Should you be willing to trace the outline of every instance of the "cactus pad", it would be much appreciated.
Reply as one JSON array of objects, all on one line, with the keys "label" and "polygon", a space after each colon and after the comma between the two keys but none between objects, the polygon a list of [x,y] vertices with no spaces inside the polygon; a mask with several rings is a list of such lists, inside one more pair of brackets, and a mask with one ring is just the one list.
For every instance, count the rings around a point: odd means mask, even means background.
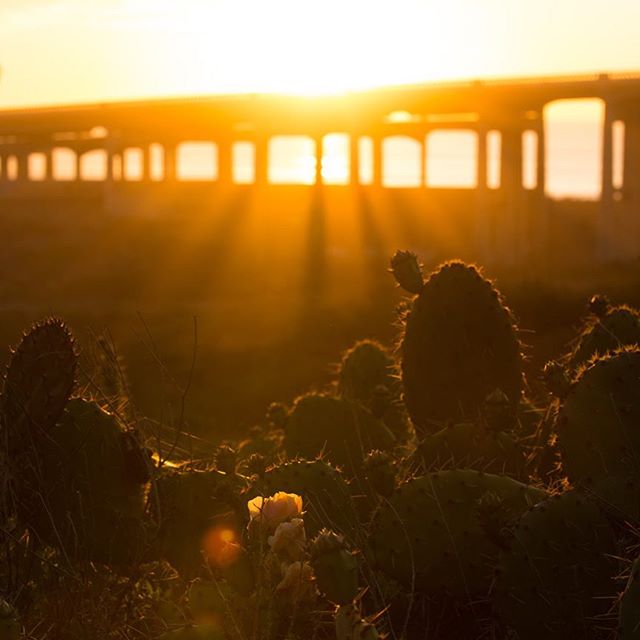
[{"label": "cactus pad", "polygon": [[[546,493],[539,489],[522,484],[505,476],[499,476],[471,470],[449,470],[429,474],[409,481],[397,489],[391,499],[380,508],[373,521],[372,540],[375,557],[379,568],[408,588],[433,594],[447,594],[455,597],[470,598],[485,596],[490,588],[494,561],[503,542],[495,533],[500,534],[532,505],[546,497]],[[486,506],[489,501],[493,507],[490,511]]]},{"label": "cactus pad", "polygon": [[443,265],[429,277],[407,316],[402,344],[402,374],[406,405],[419,435],[438,430],[443,421],[475,420],[486,397],[496,389],[501,389],[515,408],[519,404],[523,383],[521,350],[514,319],[491,282],[483,278],[474,266],[468,266],[461,262],[451,262]]},{"label": "cactus pad", "polygon": [[501,554],[494,601],[500,617],[514,629],[521,640],[562,640],[570,638],[607,638],[605,621],[596,620],[608,611],[617,592],[613,579],[617,572],[616,562],[612,559],[616,551],[614,534],[608,522],[596,504],[577,492],[571,491],[564,494],[554,496],[536,505],[522,517],[515,530],[511,548]]}]

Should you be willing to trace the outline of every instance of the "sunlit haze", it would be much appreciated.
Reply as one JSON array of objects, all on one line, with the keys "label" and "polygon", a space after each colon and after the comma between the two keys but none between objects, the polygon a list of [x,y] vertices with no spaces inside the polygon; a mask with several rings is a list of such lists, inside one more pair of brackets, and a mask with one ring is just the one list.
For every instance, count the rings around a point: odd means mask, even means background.
[{"label": "sunlit haze", "polygon": [[351,90],[377,85],[420,82],[445,79],[623,70],[640,68],[640,4],[634,0],[591,1],[569,0],[542,0],[535,2],[448,0],[325,0],[321,2],[289,0],[1,0],[0,5],[0,106],[95,101],[147,96],[268,91],[314,93]]}]

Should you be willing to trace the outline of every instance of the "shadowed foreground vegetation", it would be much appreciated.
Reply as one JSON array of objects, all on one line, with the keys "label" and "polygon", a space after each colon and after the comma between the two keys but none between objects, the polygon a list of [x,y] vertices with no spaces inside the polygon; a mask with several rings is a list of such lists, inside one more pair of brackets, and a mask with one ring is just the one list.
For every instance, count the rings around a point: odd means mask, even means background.
[{"label": "shadowed foreground vegetation", "polygon": [[[49,638],[280,639],[446,639],[635,638],[640,623],[635,564],[640,523],[640,316],[632,307],[614,305],[605,295],[592,296],[577,331],[571,324],[577,303],[536,287],[513,289],[521,318],[535,319],[543,330],[533,335],[523,330],[505,298],[477,268],[460,261],[444,263],[425,279],[414,253],[398,251],[390,267],[404,293],[380,287],[376,319],[344,313],[336,324],[343,341],[359,321],[368,330],[388,319],[390,326],[379,332],[394,349],[368,339],[328,355],[339,367],[316,367],[316,385],[310,373],[332,344],[331,313],[302,322],[296,340],[274,342],[270,348],[290,344],[273,366],[286,382],[246,389],[240,364],[233,379],[253,427],[245,436],[234,426],[189,434],[190,391],[202,383],[190,364],[167,416],[147,416],[138,404],[127,358],[119,355],[107,333],[79,345],[63,321],[51,318],[33,326],[10,356],[0,404],[2,435],[2,517],[0,638]],[[162,377],[173,378],[147,323],[140,336]],[[262,393],[278,388],[279,399],[254,421]],[[301,337],[314,330],[318,340],[303,350]],[[313,300],[315,313],[332,308]],[[202,348],[196,331],[192,353]],[[295,364],[314,352],[313,363]]]}]

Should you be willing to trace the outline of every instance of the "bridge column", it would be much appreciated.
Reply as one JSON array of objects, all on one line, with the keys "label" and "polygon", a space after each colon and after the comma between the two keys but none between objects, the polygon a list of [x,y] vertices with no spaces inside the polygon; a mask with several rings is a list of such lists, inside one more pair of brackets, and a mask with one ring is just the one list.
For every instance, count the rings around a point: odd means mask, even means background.
[{"label": "bridge column", "polygon": [[516,266],[517,262],[521,263],[527,259],[522,235],[523,215],[522,206],[523,202],[522,195],[522,141],[523,127],[517,119],[506,123],[502,128],[501,189],[503,197],[503,213],[497,234],[499,236],[498,249],[502,257],[502,261],[505,266]]},{"label": "bridge column", "polygon": [[75,149],[75,180],[78,181],[82,180],[81,173],[81,165],[82,157],[84,152],[79,149]]},{"label": "bridge column", "polygon": [[544,105],[536,109],[537,115],[530,129],[536,133],[536,188],[526,194],[525,205],[523,213],[523,242],[529,249],[531,264],[540,275],[547,275],[550,264],[551,228],[551,213],[546,193],[546,147],[544,113]]},{"label": "bridge column", "polygon": [[28,163],[28,151],[25,149],[19,149],[15,154],[17,166],[17,174],[16,179],[21,182],[25,182],[29,180]]},{"label": "bridge column", "polygon": [[[638,258],[640,254],[640,190],[637,185],[640,180],[640,117],[638,113],[638,102],[636,102],[630,112],[626,122],[625,139],[624,177],[626,216],[630,229],[628,234],[629,238],[633,238],[633,242],[630,248],[632,253],[631,258]],[[628,184],[630,189],[625,189]]]},{"label": "bridge column", "polygon": [[427,134],[425,131],[422,135],[417,137],[416,139],[419,144],[420,148],[420,159],[419,163],[420,179],[420,187],[421,189],[425,187],[427,182],[427,172],[428,168],[427,161]]},{"label": "bridge column", "polygon": [[322,168],[323,148],[323,136],[319,135],[314,137],[315,151],[315,176],[314,183],[317,187],[323,184]]},{"label": "bridge column", "polygon": [[540,114],[540,118],[537,128],[536,126],[537,140],[537,191],[544,197],[546,197],[546,130],[542,112]]},{"label": "bridge column", "polygon": [[487,136],[489,128],[486,124],[480,124],[476,130],[478,142],[477,147],[475,217],[475,227],[476,251],[479,259],[484,264],[489,264],[493,258],[491,249],[491,235],[492,221],[490,209],[488,205],[487,164]]},{"label": "bridge column", "polygon": [[265,135],[259,135],[255,141],[255,182],[256,186],[264,186],[268,184],[269,162],[269,137]]},{"label": "bridge column", "polygon": [[231,185],[233,181],[233,169],[232,146],[232,141],[227,139],[223,139],[218,141],[217,141],[218,167],[218,183],[225,185]]},{"label": "bridge column", "polygon": [[164,180],[171,182],[176,180],[176,145],[172,142],[163,144]]},{"label": "bridge column", "polygon": [[485,191],[487,188],[487,140],[488,128],[485,126],[481,126],[476,130],[478,143],[477,145],[476,184],[476,189],[479,191]]},{"label": "bridge column", "polygon": [[605,109],[602,156],[601,198],[599,216],[597,227],[597,258],[604,263],[613,257],[614,244],[613,197],[613,145],[612,126],[614,120],[610,101],[605,101]]},{"label": "bridge column", "polygon": [[44,181],[51,181],[53,176],[53,164],[52,149],[48,148],[43,150],[44,160]]},{"label": "bridge column", "polygon": [[349,136],[349,181],[352,186],[360,186],[360,161],[359,142],[360,138],[358,134],[351,133]]},{"label": "bridge column", "polygon": [[145,143],[142,148],[143,153],[142,154],[143,167],[142,176],[143,181],[151,181],[152,159],[152,152],[150,143]]},{"label": "bridge column", "polygon": [[380,135],[372,135],[372,187],[381,187],[383,183],[383,147],[382,149],[383,141],[383,137]]}]

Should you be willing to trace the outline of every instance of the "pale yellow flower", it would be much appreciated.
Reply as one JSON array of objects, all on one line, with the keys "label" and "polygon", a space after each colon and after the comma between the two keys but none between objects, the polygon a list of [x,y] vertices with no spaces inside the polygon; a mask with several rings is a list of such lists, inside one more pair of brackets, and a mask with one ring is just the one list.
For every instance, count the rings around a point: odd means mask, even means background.
[{"label": "pale yellow flower", "polygon": [[269,530],[274,531],[280,523],[285,522],[302,515],[302,500],[301,496],[284,492],[277,492],[275,495],[265,498],[261,496],[256,497],[248,501],[248,507],[251,523],[255,522],[259,523]]},{"label": "pale yellow flower", "polygon": [[304,554],[306,539],[304,525],[304,521],[300,518],[295,518],[288,522],[283,522],[278,525],[273,536],[269,536],[268,543],[272,551],[277,554],[292,561],[301,560]]}]

